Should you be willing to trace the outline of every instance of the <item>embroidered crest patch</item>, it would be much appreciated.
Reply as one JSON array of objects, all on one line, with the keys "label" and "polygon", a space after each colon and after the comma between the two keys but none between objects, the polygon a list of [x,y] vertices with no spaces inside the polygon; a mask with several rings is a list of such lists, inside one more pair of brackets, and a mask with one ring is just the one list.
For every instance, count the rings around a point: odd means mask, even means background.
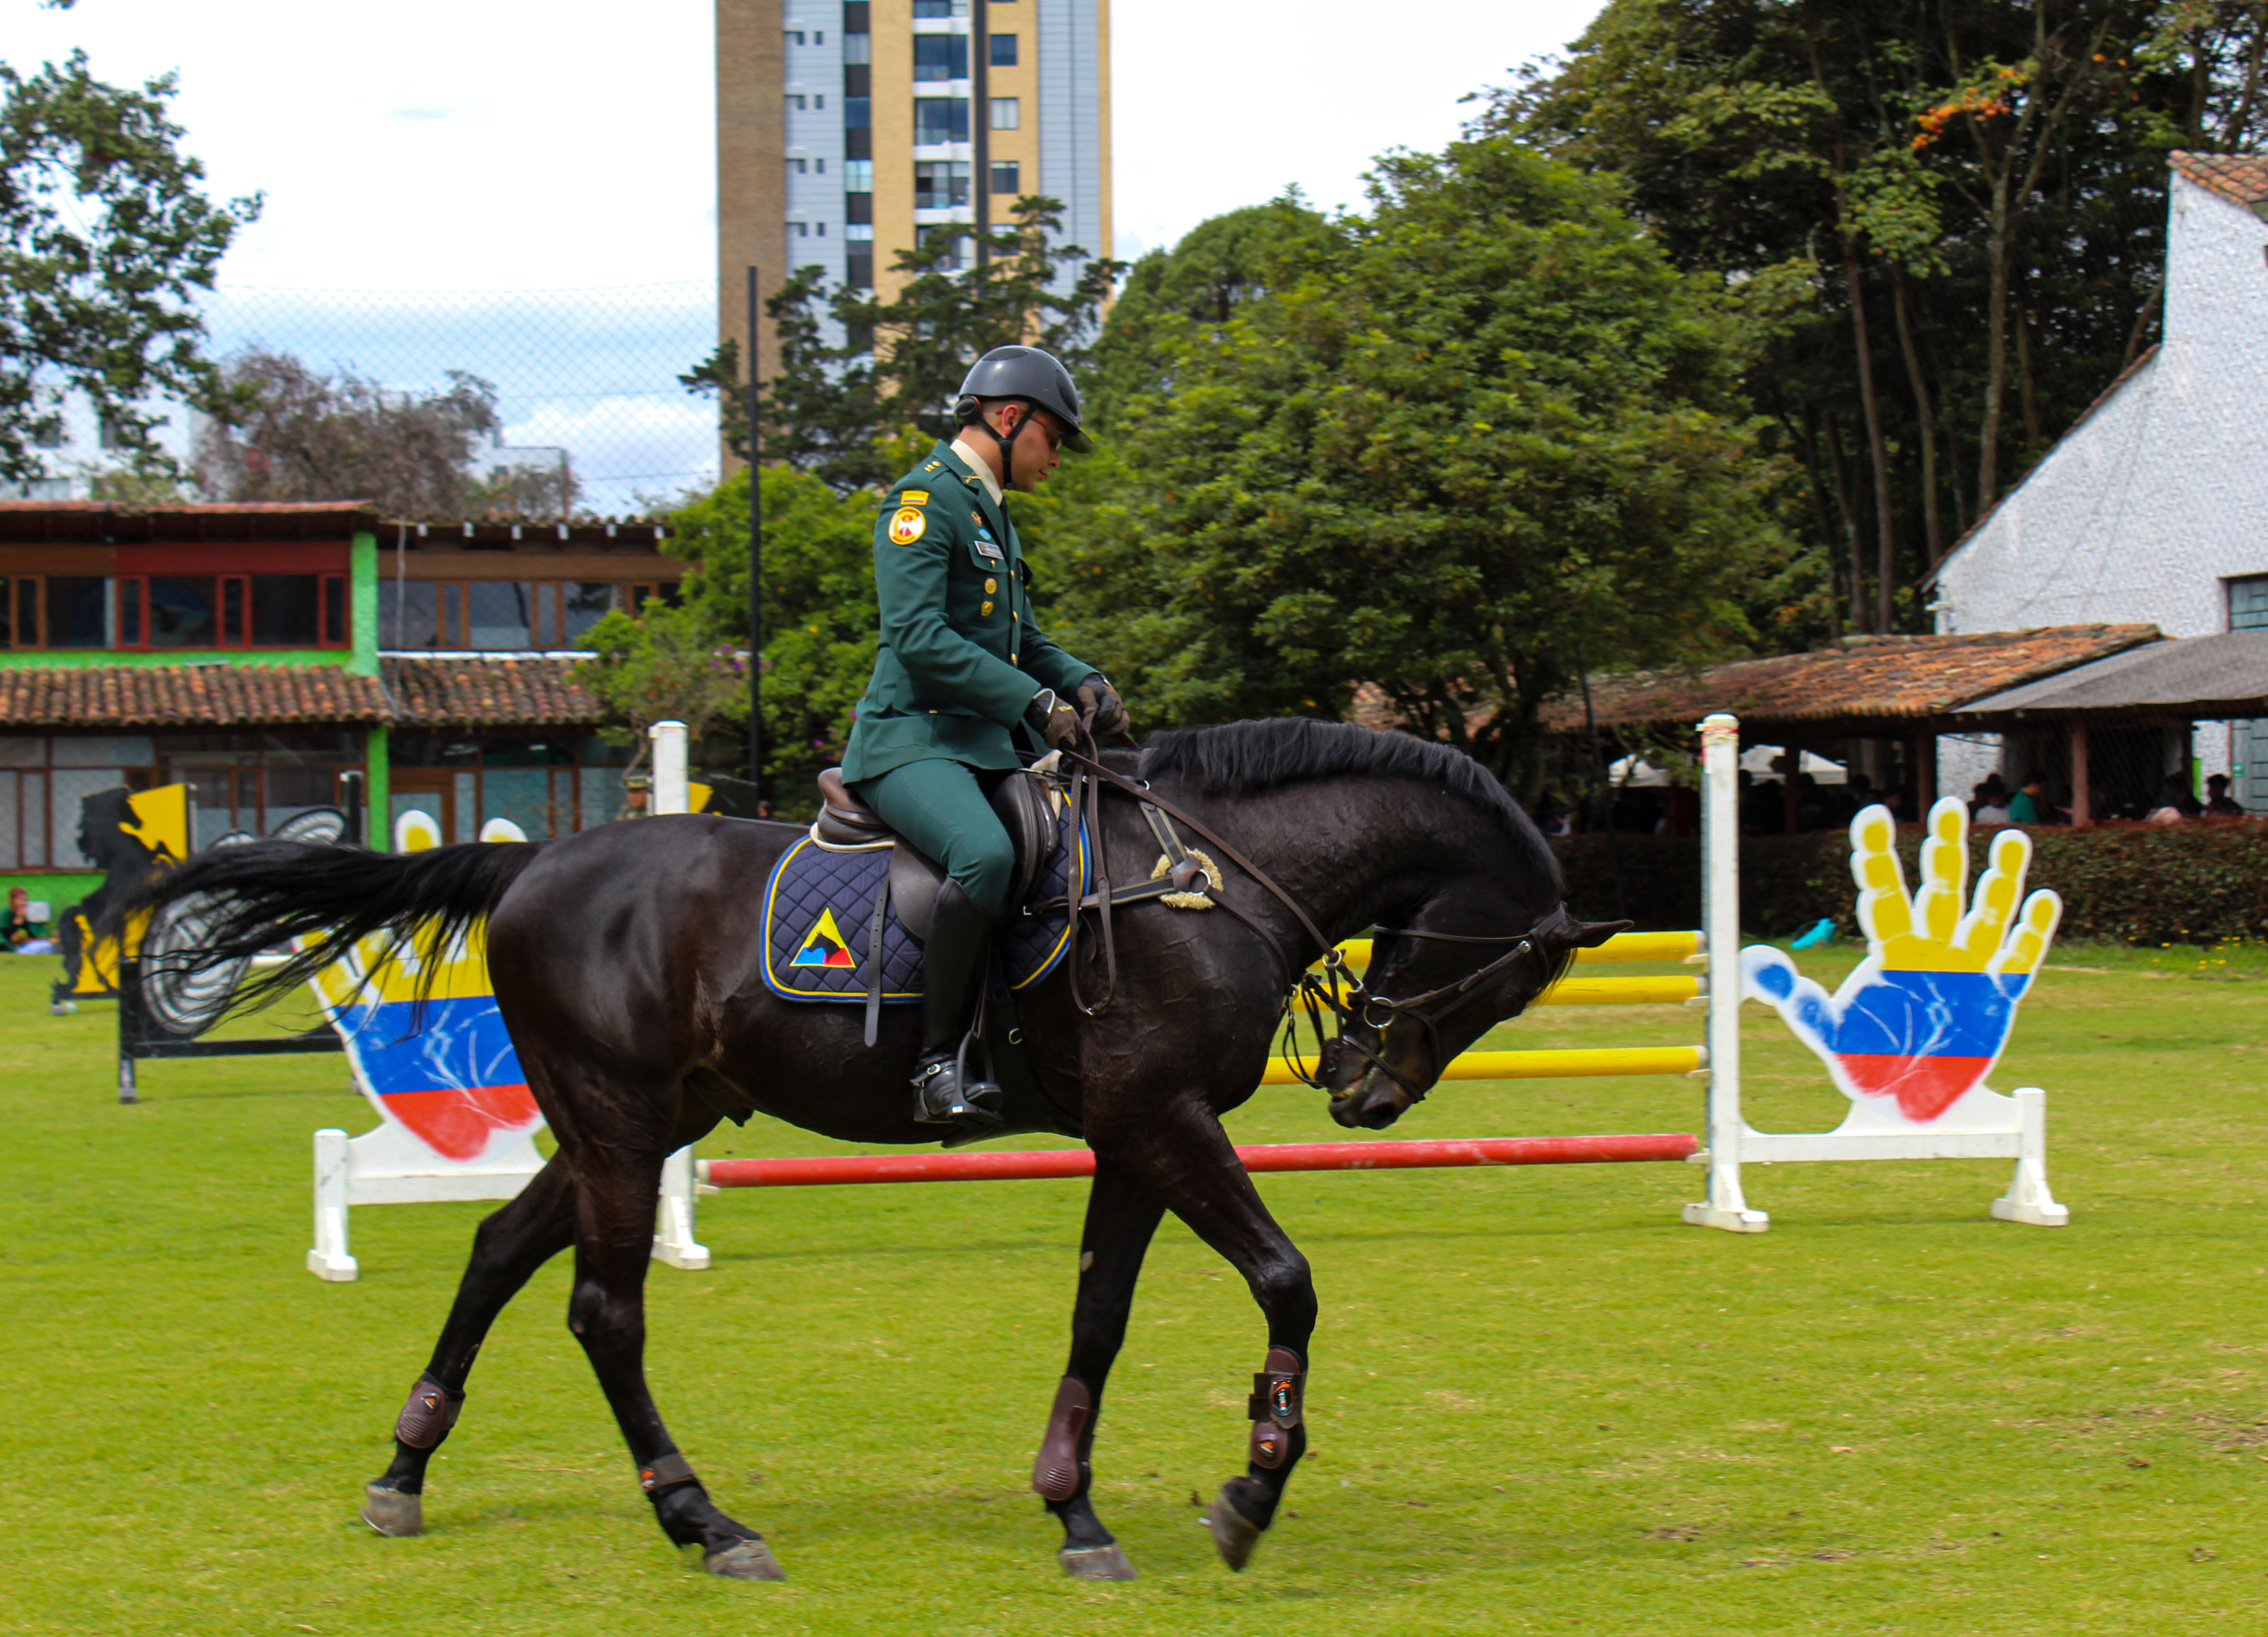
[{"label": "embroidered crest patch", "polygon": [[900,509],[894,514],[888,527],[888,536],[894,544],[909,545],[919,541],[926,531],[925,513],[917,508],[907,506]]},{"label": "embroidered crest patch", "polygon": [[855,967],[857,962],[829,909],[824,910],[789,964],[794,967]]}]

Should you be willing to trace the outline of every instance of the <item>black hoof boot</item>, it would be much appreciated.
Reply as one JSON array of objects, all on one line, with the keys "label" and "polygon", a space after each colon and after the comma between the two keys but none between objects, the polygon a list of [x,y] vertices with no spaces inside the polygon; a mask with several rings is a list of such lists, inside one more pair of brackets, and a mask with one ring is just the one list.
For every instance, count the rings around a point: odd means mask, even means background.
[{"label": "black hoof boot", "polygon": [[999,1130],[1004,1123],[1000,1111],[1005,1095],[998,1085],[984,1080],[965,1065],[960,1053],[926,1056],[917,1066],[912,1083],[916,1095],[916,1121],[980,1135]]}]

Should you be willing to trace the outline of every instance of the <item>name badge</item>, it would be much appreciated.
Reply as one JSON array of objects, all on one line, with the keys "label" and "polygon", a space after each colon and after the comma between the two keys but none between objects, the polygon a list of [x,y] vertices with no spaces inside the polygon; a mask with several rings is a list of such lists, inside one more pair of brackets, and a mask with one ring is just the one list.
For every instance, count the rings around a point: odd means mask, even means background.
[{"label": "name badge", "polygon": [[976,546],[979,553],[990,558],[999,558],[1002,555],[1000,548],[987,534],[979,533],[976,542]]}]

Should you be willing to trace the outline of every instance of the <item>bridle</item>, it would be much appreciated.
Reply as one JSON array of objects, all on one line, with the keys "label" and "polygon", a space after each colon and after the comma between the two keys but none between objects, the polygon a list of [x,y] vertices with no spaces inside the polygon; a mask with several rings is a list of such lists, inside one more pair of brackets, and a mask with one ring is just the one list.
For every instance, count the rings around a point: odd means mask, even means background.
[{"label": "bridle", "polygon": [[[1376,928],[1376,939],[1404,938],[1476,945],[1509,945],[1504,952],[1455,982],[1407,999],[1374,994],[1351,972],[1338,948],[1327,948],[1321,976],[1312,970],[1301,971],[1286,998],[1281,1057],[1295,1077],[1310,1087],[1327,1089],[1334,1103],[1351,1095],[1361,1079],[1344,1088],[1329,1089],[1326,1083],[1342,1053],[1351,1052],[1400,1088],[1413,1104],[1427,1095],[1379,1054],[1346,1033],[1350,1022],[1381,1035],[1400,1018],[1414,1021],[1424,1028],[1433,1080],[1448,1062],[1438,1035],[1440,1023],[1475,998],[1485,985],[1527,955],[1543,956],[1538,936],[1560,923],[1573,924],[1562,905],[1525,933],[1498,935],[1453,934],[1417,928]],[[1304,1007],[1317,1043],[1315,1073],[1310,1076],[1299,1052],[1293,1003]],[[1337,1017],[1338,1032],[1326,1040],[1322,1014],[1327,1008]],[[1350,985],[1343,998],[1337,992],[1337,979],[1344,974]]]},{"label": "bridle", "polygon": [[[1327,1091],[1336,1103],[1355,1088],[1330,1089],[1326,1080],[1343,1053],[1351,1052],[1393,1082],[1414,1104],[1427,1094],[1347,1031],[1355,1027],[1380,1033],[1399,1018],[1424,1027],[1435,1076],[1447,1061],[1439,1038],[1439,1026],[1522,958],[1544,955],[1539,939],[1549,930],[1572,924],[1563,903],[1524,933],[1494,935],[1456,934],[1412,928],[1376,928],[1380,939],[1401,938],[1505,948],[1499,955],[1457,981],[1406,999],[1373,993],[1351,971],[1335,941],[1325,936],[1296,899],[1212,828],[1150,789],[1148,782],[1129,778],[1103,764],[1088,721],[1081,725],[1086,750],[1067,747],[1060,752],[1072,808],[1086,822],[1097,865],[1095,889],[1071,907],[1067,956],[1074,1000],[1087,1017],[1098,1016],[1109,1006],[1116,983],[1112,904],[1160,894],[1150,886],[1113,895],[1101,838],[1099,795],[1108,785],[1188,828],[1282,903],[1323,954],[1321,974],[1294,962],[1267,925],[1218,894],[1219,883],[1191,864],[1155,886],[1214,892],[1213,903],[1248,927],[1272,954],[1285,981],[1281,1057],[1300,1083]],[[1080,995],[1077,940],[1082,911],[1096,909],[1106,970],[1105,992],[1092,1007]],[[1299,1048],[1295,1005],[1305,1012],[1315,1036],[1315,1070],[1310,1073]],[[1325,1011],[1335,1018],[1338,1030],[1326,1037]]]}]

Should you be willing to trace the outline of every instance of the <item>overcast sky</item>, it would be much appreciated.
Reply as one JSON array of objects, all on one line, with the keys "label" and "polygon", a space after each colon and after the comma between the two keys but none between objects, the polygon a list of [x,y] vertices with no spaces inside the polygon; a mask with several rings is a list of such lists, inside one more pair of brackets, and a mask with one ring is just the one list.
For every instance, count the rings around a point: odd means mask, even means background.
[{"label": "overcast sky", "polygon": [[[26,72],[83,46],[97,77],[123,85],[179,70],[174,114],[216,196],[264,194],[264,213],[230,253],[206,313],[212,350],[275,349],[408,391],[432,391],[455,369],[490,383],[515,460],[572,459],[588,509],[624,512],[714,477],[714,406],[686,396],[674,380],[714,345],[713,0],[394,0],[370,8],[327,0],[83,0],[69,12],[0,0],[0,59]],[[1115,0],[1113,85],[1117,254],[1165,247],[1206,217],[1273,197],[1292,183],[1323,207],[1359,204],[1369,160],[1388,147],[1438,148],[1476,111],[1458,100],[1581,32],[1600,0],[1432,0],[1403,16],[1348,0]]]},{"label": "overcast sky", "polygon": [[[69,12],[0,0],[0,57],[22,70],[83,45],[99,77],[125,82],[179,70],[178,116],[218,193],[264,192],[268,209],[225,266],[224,282],[276,288],[433,290],[554,289],[702,279],[713,276],[712,0],[397,0],[369,8],[309,0],[83,0]],[[1369,158],[1389,146],[1439,147],[1472,111],[1457,100],[1573,37],[1598,9],[1597,0],[1432,0],[1403,14],[1349,0],[1117,0],[1114,7],[1116,198],[1122,254],[1168,243],[1207,216],[1265,199],[1295,181],[1319,204],[1356,203]]]}]

